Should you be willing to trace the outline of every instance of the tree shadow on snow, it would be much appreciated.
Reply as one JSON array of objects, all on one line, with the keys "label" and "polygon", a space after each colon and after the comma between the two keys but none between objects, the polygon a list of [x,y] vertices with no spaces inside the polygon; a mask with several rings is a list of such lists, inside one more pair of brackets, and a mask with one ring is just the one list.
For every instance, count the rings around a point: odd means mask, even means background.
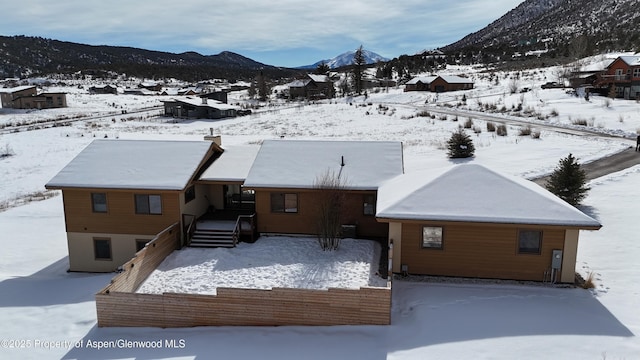
[{"label": "tree shadow on snow", "polygon": [[10,278],[0,282],[0,307],[47,306],[51,305],[72,304],[94,300],[94,295],[107,284],[114,274],[67,273],[68,265],[68,257],[64,257],[33,274],[26,276]]}]

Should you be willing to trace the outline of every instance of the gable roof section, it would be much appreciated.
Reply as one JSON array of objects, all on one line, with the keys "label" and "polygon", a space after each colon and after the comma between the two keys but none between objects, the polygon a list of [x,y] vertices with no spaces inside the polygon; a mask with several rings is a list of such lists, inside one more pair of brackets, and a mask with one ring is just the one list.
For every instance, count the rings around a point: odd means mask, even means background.
[{"label": "gable roof section", "polygon": [[439,77],[449,84],[455,84],[453,83],[462,84],[469,84],[474,82],[471,79],[458,76],[450,75],[441,75]]},{"label": "gable roof section", "polygon": [[166,141],[144,140],[106,140],[102,139],[93,141],[84,149],[52,179],[44,187],[49,188],[90,188],[123,189],[176,190],[183,190],[188,184],[203,163],[208,160],[206,155],[217,145],[209,141]]},{"label": "gable roof section", "polygon": [[221,182],[244,182],[248,175],[250,169],[254,162],[260,146],[256,145],[240,145],[236,146],[224,147],[224,153],[219,156],[203,173],[198,180],[204,181]]},{"label": "gable roof section", "polygon": [[[353,190],[376,190],[383,182],[403,173],[403,164],[402,143],[390,141],[319,141],[297,140],[265,140],[245,181],[245,187],[258,188],[278,188],[311,189],[319,178],[329,171],[339,174],[345,183],[345,188]],[[343,157],[345,166],[340,166]]]},{"label": "gable roof section", "polygon": [[419,82],[426,84],[429,84],[435,80],[438,76],[418,76],[420,77],[415,77],[410,80],[407,82],[405,83],[411,85],[416,84]]},{"label": "gable roof section", "polygon": [[498,173],[476,164],[457,165],[447,170],[403,175],[387,183],[379,190],[377,204],[377,217],[382,219],[440,221],[492,223],[534,225],[566,226],[590,229],[600,229],[601,224],[536,184],[527,180]]},{"label": "gable roof section", "polygon": [[328,76],[327,75],[309,74],[308,73],[308,77],[312,80],[317,83],[326,83],[330,81]]},{"label": "gable roof section", "polygon": [[14,93],[26,90],[37,87],[33,85],[24,85],[26,86],[21,86],[10,88],[0,88],[0,93]]},{"label": "gable roof section", "polygon": [[621,56],[618,58],[627,64],[627,65],[632,66],[640,66],[640,56]]}]

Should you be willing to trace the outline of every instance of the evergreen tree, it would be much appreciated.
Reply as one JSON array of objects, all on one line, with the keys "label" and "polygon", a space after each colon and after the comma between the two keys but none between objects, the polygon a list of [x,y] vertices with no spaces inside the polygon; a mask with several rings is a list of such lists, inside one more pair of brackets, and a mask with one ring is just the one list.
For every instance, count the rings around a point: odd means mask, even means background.
[{"label": "evergreen tree", "polygon": [[315,74],[320,75],[326,75],[329,73],[330,69],[329,65],[322,61],[321,63],[317,65],[315,72]]},{"label": "evergreen tree", "polygon": [[353,79],[354,89],[357,94],[361,94],[362,90],[363,75],[366,63],[366,60],[364,54],[362,45],[356,50],[354,55],[353,64]]},{"label": "evergreen tree", "polygon": [[567,157],[560,160],[558,165],[547,181],[546,188],[551,192],[565,201],[574,206],[579,205],[586,196],[590,188],[586,186],[586,173],[580,167],[580,165],[570,153]]},{"label": "evergreen tree", "polygon": [[258,75],[256,79],[257,87],[257,94],[260,101],[266,101],[269,97],[271,90],[270,86],[267,81],[266,77],[264,75],[261,70],[260,75]]},{"label": "evergreen tree", "polygon": [[449,158],[466,158],[474,156],[475,147],[474,147],[471,137],[461,128],[452,134],[451,138],[447,142],[447,153]]}]

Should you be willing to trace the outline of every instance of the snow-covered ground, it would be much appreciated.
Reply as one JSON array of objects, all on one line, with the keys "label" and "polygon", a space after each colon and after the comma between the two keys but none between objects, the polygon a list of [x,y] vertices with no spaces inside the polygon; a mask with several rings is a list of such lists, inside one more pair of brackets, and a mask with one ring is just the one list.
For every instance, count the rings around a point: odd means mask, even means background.
[{"label": "snow-covered ground", "polygon": [[217,287],[226,287],[260,289],[270,289],[275,287],[315,289],[342,288],[356,289],[367,286],[386,287],[387,281],[376,275],[379,265],[380,245],[374,241],[350,239],[342,239],[338,251],[322,251],[315,238],[295,238],[280,236],[262,236],[254,244],[240,243],[234,249],[220,248],[213,249],[189,248],[170,254],[136,291],[140,293],[160,294],[164,292],[202,294],[215,295]]},{"label": "snow-covered ground", "polygon": [[[433,94],[403,93],[401,88],[387,92],[370,93],[368,98],[336,99],[329,104],[309,105],[285,110],[276,108],[253,116],[217,121],[194,120],[175,124],[152,118],[113,122],[110,118],[87,122],[81,121],[62,127],[0,135],[0,149],[11,148],[13,156],[0,158],[0,203],[7,210],[0,212],[2,249],[0,263],[0,357],[25,359],[76,358],[168,358],[175,359],[218,358],[315,359],[340,358],[397,359],[443,358],[506,359],[631,359],[640,358],[640,311],[640,273],[637,267],[640,245],[636,238],[640,195],[636,188],[640,180],[640,166],[592,181],[584,209],[604,225],[601,230],[581,233],[577,271],[584,276],[594,271],[597,288],[593,291],[509,284],[413,282],[398,280],[393,285],[392,326],[306,327],[234,327],[178,329],[126,328],[96,328],[94,294],[107,284],[113,274],[67,273],[67,251],[62,200],[60,196],[21,205],[25,195],[43,191],[43,185],[96,136],[143,139],[202,139],[211,129],[222,136],[223,145],[254,144],[270,138],[400,140],[404,143],[406,173],[450,164],[443,146],[453,130],[466,121],[464,117],[431,118],[416,116]],[[518,136],[518,126],[510,126],[506,138],[487,132],[485,121],[473,120],[481,133],[472,133],[477,157],[469,161],[519,176],[531,177],[551,172],[559,160],[570,152],[585,163],[635,144],[627,139],[569,135],[542,130],[541,140]],[[502,83],[494,87],[495,79],[477,83],[477,90],[467,95],[467,107],[476,111],[479,102],[519,102],[524,94],[525,102],[542,113],[556,109],[559,115],[545,121],[570,125],[570,119],[593,119],[593,128],[632,135],[640,126],[640,105],[633,101],[614,100],[607,108],[602,98],[593,96],[589,102],[557,90],[536,89],[535,84],[553,81],[551,69],[542,69],[520,84],[535,89],[523,94],[506,95],[509,75],[498,73]],[[0,111],[0,123],[28,119],[33,113],[9,114]],[[117,95],[100,101],[124,106],[128,97]],[[461,100],[461,93],[440,95],[438,102]],[[110,349],[95,349],[102,344]]]}]

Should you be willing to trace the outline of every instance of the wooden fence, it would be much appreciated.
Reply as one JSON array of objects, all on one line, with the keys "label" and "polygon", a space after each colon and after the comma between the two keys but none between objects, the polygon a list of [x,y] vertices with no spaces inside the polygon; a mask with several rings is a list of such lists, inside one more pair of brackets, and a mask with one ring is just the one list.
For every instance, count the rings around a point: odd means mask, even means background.
[{"label": "wooden fence", "polygon": [[160,233],[153,239],[129,261],[122,266],[123,271],[112,279],[110,284],[100,291],[98,294],[108,294],[112,292],[135,292],[136,290],[167,256],[179,247],[180,241],[180,227],[179,223],[175,223]]},{"label": "wooden fence", "polygon": [[390,325],[391,299],[391,284],[384,288],[368,287],[357,289],[343,289],[331,288],[327,290],[276,288],[269,290],[226,288],[217,288],[217,295],[180,294],[173,293],[155,294],[139,294],[134,292],[147,277],[177,246],[180,234],[179,224],[175,224],[161,233],[133,258],[123,266],[123,272],[114,277],[111,283],[96,295],[98,327],[164,327],[223,326],[235,325],[243,326],[314,325]]}]

